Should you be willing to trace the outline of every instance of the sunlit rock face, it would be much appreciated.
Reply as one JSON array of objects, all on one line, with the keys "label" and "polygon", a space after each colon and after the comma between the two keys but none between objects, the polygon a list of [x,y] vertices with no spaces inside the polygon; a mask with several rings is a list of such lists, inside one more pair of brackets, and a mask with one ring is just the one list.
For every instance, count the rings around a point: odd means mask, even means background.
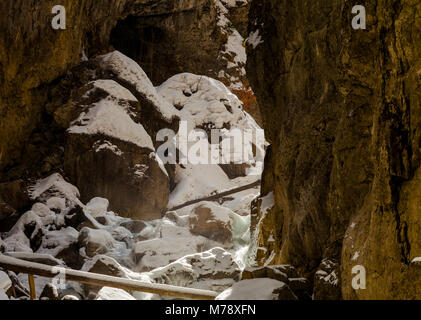
[{"label": "sunlit rock face", "polygon": [[[261,203],[256,203],[257,210],[254,228],[258,225],[257,245],[272,249],[258,255],[260,265],[270,259],[273,264],[290,263],[311,276],[317,271],[326,277],[336,269],[336,281],[340,281],[342,297],[346,299],[420,298],[420,275],[416,257],[421,255],[420,241],[416,239],[421,226],[416,209],[419,205],[420,117],[420,19],[413,13],[420,9],[420,4],[409,1],[366,1],[367,30],[352,30],[352,3],[340,1],[297,1],[292,5],[286,1],[265,0],[251,2],[248,49],[248,75],[260,105],[265,130],[272,147],[267,155],[262,191],[262,199],[273,193],[273,206],[263,212]],[[352,268],[357,265],[365,266],[367,276],[366,289],[357,291],[352,288]],[[340,265],[326,271],[322,263],[324,259]],[[338,295],[327,292],[324,299]],[[319,299],[324,297],[314,292]]]}]

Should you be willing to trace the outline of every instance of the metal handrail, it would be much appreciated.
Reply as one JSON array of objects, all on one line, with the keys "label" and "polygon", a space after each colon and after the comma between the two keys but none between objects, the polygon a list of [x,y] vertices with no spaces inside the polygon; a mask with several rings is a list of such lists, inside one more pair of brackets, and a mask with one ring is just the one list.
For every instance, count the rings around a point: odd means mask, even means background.
[{"label": "metal handrail", "polygon": [[0,266],[6,270],[15,272],[28,274],[31,294],[31,299],[36,299],[35,290],[34,275],[50,278],[58,277],[60,272],[57,269],[64,271],[65,280],[87,284],[95,286],[100,286],[117,288],[125,290],[145,292],[155,294],[200,300],[214,300],[219,293],[213,291],[181,287],[163,284],[148,283],[131,279],[127,279],[111,276],[60,267],[55,267],[38,263],[30,262],[14,258],[6,255],[0,254]]}]

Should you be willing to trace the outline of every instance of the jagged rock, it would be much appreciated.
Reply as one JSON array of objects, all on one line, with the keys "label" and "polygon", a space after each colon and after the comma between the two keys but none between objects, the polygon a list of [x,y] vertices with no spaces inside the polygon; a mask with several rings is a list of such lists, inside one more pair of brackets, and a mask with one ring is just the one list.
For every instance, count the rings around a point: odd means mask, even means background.
[{"label": "jagged rock", "polygon": [[79,233],[78,242],[78,246],[81,248],[85,248],[85,252],[88,257],[93,257],[99,254],[102,254],[107,252],[114,247],[115,241],[111,235],[107,231],[98,229],[100,230],[91,229],[85,226]]},{"label": "jagged rock", "polygon": [[4,253],[6,250],[6,245],[4,241],[0,238],[0,253]]},{"label": "jagged rock", "polygon": [[232,223],[230,214],[230,210],[225,208],[219,207],[219,208],[213,205],[201,204],[193,209],[189,220],[190,224],[190,231],[194,234],[201,235],[205,237],[221,243],[227,243],[232,241]]},{"label": "jagged rock", "polygon": [[[85,110],[81,107],[81,113],[67,131],[65,158],[65,169],[71,180],[77,185],[81,192],[83,202],[95,196],[102,196],[110,201],[111,209],[123,216],[147,220],[161,218],[161,212],[167,205],[169,190],[169,178],[164,167],[155,154],[152,140],[143,127],[135,118],[136,110],[132,105],[136,105],[137,99],[126,89],[112,80],[98,80],[88,86],[84,95],[96,97]],[[110,56],[110,63],[115,59]]]},{"label": "jagged rock", "polygon": [[53,284],[49,283],[45,285],[45,286],[39,297],[40,300],[59,300],[59,295],[57,289]]}]

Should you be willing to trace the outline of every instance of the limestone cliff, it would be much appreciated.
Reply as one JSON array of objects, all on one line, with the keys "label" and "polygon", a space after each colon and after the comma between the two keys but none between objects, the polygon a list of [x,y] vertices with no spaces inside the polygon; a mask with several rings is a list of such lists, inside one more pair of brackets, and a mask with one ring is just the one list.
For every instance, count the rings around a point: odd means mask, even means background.
[{"label": "limestone cliff", "polygon": [[[272,147],[267,156],[263,184],[262,198],[255,205],[260,210],[255,216],[257,244],[270,250],[256,249],[259,263],[291,263],[312,277],[314,272],[315,298],[376,299],[421,298],[420,265],[415,258],[421,256],[420,235],[421,222],[419,217],[421,100],[420,92],[421,6],[420,1],[376,0],[362,1],[367,11],[367,30],[354,30],[351,25],[353,5],[360,4],[355,1],[287,1],[264,0],[253,1],[249,18],[248,75],[258,98],[264,126]],[[351,285],[354,265],[364,266],[367,274],[367,286],[365,290],[354,290]],[[320,284],[321,275],[336,277],[327,293]],[[274,205],[268,208],[263,205],[273,191]]]}]

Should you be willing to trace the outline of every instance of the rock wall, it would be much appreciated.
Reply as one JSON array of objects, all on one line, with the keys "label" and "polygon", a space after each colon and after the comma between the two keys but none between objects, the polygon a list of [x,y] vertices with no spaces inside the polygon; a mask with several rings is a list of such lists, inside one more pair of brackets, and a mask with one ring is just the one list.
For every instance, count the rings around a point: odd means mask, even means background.
[{"label": "rock wall", "polygon": [[[217,26],[221,8],[227,11],[226,16],[234,18],[234,24],[244,32],[247,23],[246,14],[248,7],[245,1],[239,1],[239,14],[236,14],[236,8],[224,9],[221,2],[212,0],[191,0],[175,2],[171,0],[119,0],[81,1],[77,2],[66,0],[59,3],[66,8],[67,30],[53,30],[51,26],[53,5],[48,1],[1,1],[0,12],[7,13],[0,23],[0,116],[2,120],[0,124],[0,169],[12,170],[33,145],[31,141],[33,134],[42,126],[46,116],[45,110],[54,105],[64,104],[70,94],[65,90],[54,90],[59,80],[65,76],[68,70],[80,63],[81,58],[85,53],[89,58],[98,54],[111,51],[113,45],[139,62],[156,85],[177,73],[190,71],[194,73],[208,75],[216,78],[221,69],[225,69],[231,58],[222,62],[218,58],[227,40],[227,35]],[[243,76],[239,81],[245,85],[237,92],[243,94],[242,100],[256,113],[256,105],[253,93],[248,86],[247,79]],[[229,85],[232,77],[228,76],[223,83]],[[233,69],[244,68],[245,61]]]},{"label": "rock wall", "polygon": [[[291,263],[310,277],[315,273],[315,298],[375,299],[421,298],[420,267],[417,257],[421,256],[420,237],[421,222],[419,218],[421,99],[420,93],[421,47],[421,3],[417,1],[388,0],[384,1],[310,1],[300,0],[292,2],[271,0],[252,1],[249,26],[248,59],[248,76],[258,99],[267,136],[271,143],[271,150],[267,155],[261,200],[256,204],[259,211],[255,219],[258,263]],[[367,30],[352,30],[352,6],[363,3],[367,11]],[[367,282],[365,290],[354,290],[350,284],[353,278],[352,269],[356,264],[366,268]],[[335,277],[327,293],[320,285],[320,275]],[[274,196],[274,205],[269,209],[262,210],[262,204],[271,191]],[[259,245],[272,249],[265,252]]]}]

